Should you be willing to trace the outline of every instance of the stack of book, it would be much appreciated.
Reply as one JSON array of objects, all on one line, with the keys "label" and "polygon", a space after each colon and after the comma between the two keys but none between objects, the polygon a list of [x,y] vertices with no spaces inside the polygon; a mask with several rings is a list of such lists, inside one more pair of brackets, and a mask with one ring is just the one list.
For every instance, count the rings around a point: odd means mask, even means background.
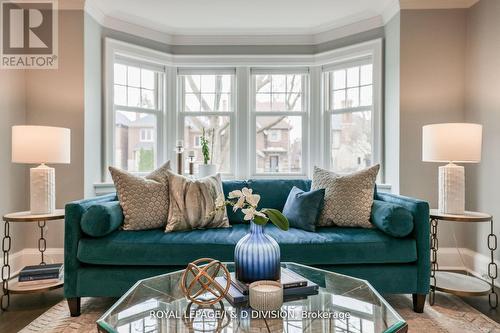
[{"label": "stack of book", "polygon": [[[308,296],[318,294],[319,285],[286,268],[281,268],[281,277],[280,281],[283,287],[284,301],[289,301],[306,298]],[[249,284],[237,280],[234,273],[231,273],[231,285],[225,298],[232,304],[238,304],[248,302],[248,292]],[[224,276],[216,277],[216,281],[224,287],[226,284],[226,280]]]},{"label": "stack of book", "polygon": [[63,277],[63,264],[59,263],[60,264],[49,264],[29,266],[24,267],[19,274],[18,283],[19,286],[40,286],[48,284],[53,284],[62,281]]}]

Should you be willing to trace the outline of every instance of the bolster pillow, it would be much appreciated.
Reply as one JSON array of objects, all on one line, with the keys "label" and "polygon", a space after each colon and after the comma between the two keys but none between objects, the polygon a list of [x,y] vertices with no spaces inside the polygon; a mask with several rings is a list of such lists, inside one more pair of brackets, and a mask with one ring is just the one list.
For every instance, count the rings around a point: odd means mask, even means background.
[{"label": "bolster pillow", "polygon": [[87,211],[83,215],[80,224],[82,231],[86,234],[93,237],[102,237],[116,230],[122,225],[124,218],[122,209],[118,201],[114,201],[112,202],[101,203],[90,206]]},{"label": "bolster pillow", "polygon": [[412,214],[405,208],[399,205],[374,199],[371,212],[371,223],[387,234],[394,237],[404,237],[410,234],[414,227]]}]

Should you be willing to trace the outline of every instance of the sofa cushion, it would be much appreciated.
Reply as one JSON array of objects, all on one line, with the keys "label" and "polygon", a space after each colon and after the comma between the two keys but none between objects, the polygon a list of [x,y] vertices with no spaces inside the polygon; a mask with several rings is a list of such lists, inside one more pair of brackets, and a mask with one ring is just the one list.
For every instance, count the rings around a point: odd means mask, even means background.
[{"label": "sofa cushion", "polygon": [[261,195],[261,199],[257,208],[273,208],[282,211],[291,189],[295,186],[304,191],[309,191],[311,187],[311,180],[305,179],[251,179],[247,181],[247,187],[253,189],[253,193]]},{"label": "sofa cushion", "polygon": [[414,227],[412,214],[405,208],[399,205],[387,202],[376,200],[374,200],[371,212],[371,221],[375,226],[389,235],[396,237],[404,237],[410,234]]},{"label": "sofa cushion", "polygon": [[[88,264],[111,265],[185,265],[189,262],[202,257],[210,257],[225,261],[232,261],[235,244],[248,232],[248,224],[237,224],[230,228],[183,231],[171,233],[165,233],[161,230],[128,231],[120,230],[101,238],[83,238],[79,241],[77,257],[80,261]],[[273,237],[281,246],[281,261],[292,261],[312,265],[387,263],[403,263],[414,262],[417,258],[415,240],[410,238],[394,238],[377,229],[347,228],[330,227],[320,228],[314,233],[298,229],[291,229],[285,232],[270,224],[265,227],[267,233]]]},{"label": "sofa cushion", "polygon": [[80,226],[83,232],[88,235],[94,237],[102,237],[118,229],[122,225],[124,217],[122,209],[118,201],[113,201],[109,202],[101,203],[90,206],[86,212],[84,213],[80,222]]}]

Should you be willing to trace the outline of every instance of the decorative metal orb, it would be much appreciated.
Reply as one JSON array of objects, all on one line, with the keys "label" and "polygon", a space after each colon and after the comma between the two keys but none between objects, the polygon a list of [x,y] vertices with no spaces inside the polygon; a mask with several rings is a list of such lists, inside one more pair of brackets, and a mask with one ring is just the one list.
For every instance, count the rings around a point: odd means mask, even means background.
[{"label": "decorative metal orb", "polygon": [[[185,296],[194,303],[200,305],[212,305],[222,300],[229,290],[231,283],[231,277],[229,272],[225,266],[220,261],[209,258],[202,258],[190,263],[189,263],[182,276],[181,283],[181,288]],[[224,276],[225,280],[225,285],[223,286],[214,279],[219,276]]]}]

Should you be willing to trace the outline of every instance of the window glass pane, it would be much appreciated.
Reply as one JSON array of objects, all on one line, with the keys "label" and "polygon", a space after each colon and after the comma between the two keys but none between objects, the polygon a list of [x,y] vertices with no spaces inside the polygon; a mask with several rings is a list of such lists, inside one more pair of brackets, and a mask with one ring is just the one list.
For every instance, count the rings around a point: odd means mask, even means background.
[{"label": "window glass pane", "polygon": [[145,89],[141,89],[141,107],[146,108],[153,109],[156,107],[154,91],[153,90]]},{"label": "window glass pane", "polygon": [[256,90],[255,103],[255,111],[303,111],[302,97],[303,93],[303,85],[304,75],[298,74],[290,74],[286,75],[276,74],[271,75],[255,75],[254,80]]},{"label": "window glass pane", "polygon": [[347,69],[347,87],[351,87],[358,86],[359,84],[359,67],[353,67]]},{"label": "window glass pane", "polygon": [[302,140],[302,117],[298,116],[258,116],[256,119],[256,169],[257,173],[296,173],[301,172]]},{"label": "window glass pane", "polygon": [[372,116],[370,111],[336,114],[331,116],[331,159],[333,170],[340,173],[348,173],[362,169],[372,164]]},{"label": "window glass pane", "polygon": [[232,84],[231,80],[232,76],[230,75],[221,75],[221,92],[225,92],[226,93],[231,92],[232,88]]},{"label": "window glass pane", "polygon": [[128,66],[128,84],[129,86],[140,87],[140,69],[136,67],[134,67]]},{"label": "window glass pane", "polygon": [[192,111],[194,112],[205,111],[209,112],[214,111],[232,111],[232,96],[231,94],[233,75],[221,75],[205,74],[203,75],[185,75],[184,78],[184,98],[184,111]]},{"label": "window glass pane", "polygon": [[369,65],[365,65],[361,66],[361,80],[360,84],[363,85],[368,85],[372,83],[372,76],[373,68],[372,64],[367,64]]},{"label": "window glass pane", "polygon": [[135,88],[129,87],[128,90],[128,98],[127,105],[131,107],[139,107],[141,106],[140,99],[140,90],[139,88]]},{"label": "window glass pane", "polygon": [[272,96],[272,111],[282,111],[286,110],[286,104],[285,93],[273,93]]},{"label": "window glass pane", "polygon": [[345,97],[346,91],[344,90],[333,91],[333,108],[334,110],[341,109],[345,108],[346,102],[345,100],[346,96]]},{"label": "window glass pane", "polygon": [[372,85],[368,85],[370,86],[364,86],[360,88],[360,105],[363,106],[368,106],[372,105],[373,101],[372,100],[372,92],[373,88]]},{"label": "window glass pane", "polygon": [[127,75],[127,68],[125,65],[119,64],[114,64],[114,83],[117,84],[126,85]]},{"label": "window glass pane", "polygon": [[255,75],[255,84],[256,92],[259,93],[270,93],[271,91],[271,75]]},{"label": "window glass pane", "polygon": [[215,110],[218,111],[230,111],[232,110],[231,99],[231,95],[227,93],[221,93],[218,98],[215,99],[216,103],[215,106]]},{"label": "window glass pane", "polygon": [[344,70],[338,70],[333,72],[333,89],[335,90],[340,89],[344,89],[346,86],[346,71]]},{"label": "window glass pane", "polygon": [[286,90],[285,85],[286,87],[286,75],[272,75],[272,91],[273,93],[278,92],[285,92]]},{"label": "window glass pane", "polygon": [[115,117],[115,141],[114,154],[116,166],[130,172],[149,172],[155,169],[156,165],[156,140],[157,120],[155,115],[149,114],[121,111],[117,111]]},{"label": "window glass pane", "polygon": [[124,86],[114,84],[114,104],[121,105],[127,105],[127,96],[126,87]]},{"label": "window glass pane", "polygon": [[302,95],[299,93],[289,93],[291,94],[287,94],[287,98],[286,102],[287,106],[287,110],[292,111],[302,111]]},{"label": "window glass pane", "polygon": [[[208,93],[208,92],[213,93],[216,91],[215,86],[215,75],[201,75],[201,92]],[[220,81],[220,77],[219,75],[219,79]]]},{"label": "window glass pane", "polygon": [[359,106],[359,88],[351,88],[347,90],[346,107],[350,108]]},{"label": "window glass pane", "polygon": [[[184,137],[184,141],[187,145],[186,150],[195,150],[195,173],[197,173],[198,165],[203,163],[203,157],[199,137],[202,135],[203,127],[207,133],[211,132],[207,136],[209,143],[210,152],[213,159],[212,163],[216,165],[218,172],[230,172],[231,168],[230,153],[230,117],[226,116],[185,116]],[[189,168],[187,164],[185,168]],[[213,136],[211,134],[213,130]]]},{"label": "window glass pane", "polygon": [[267,93],[257,93],[256,98],[256,103],[255,108],[256,106],[256,111],[270,111],[271,109],[271,94]]},{"label": "window glass pane", "polygon": [[151,89],[151,90],[155,89],[155,74],[153,71],[149,70],[141,69],[141,86],[142,88]]},{"label": "window glass pane", "polygon": [[204,93],[202,94],[201,95],[202,111],[214,111],[215,94],[213,93],[208,94]]},{"label": "window glass pane", "polygon": [[302,76],[300,75],[287,75],[287,92],[301,92],[302,90]]},{"label": "window glass pane", "polygon": [[200,83],[201,78],[200,75],[185,75],[184,78],[184,86],[185,92],[192,93],[190,92],[198,93],[200,92],[201,82]]},{"label": "window glass pane", "polygon": [[200,102],[201,98],[199,95],[190,93],[186,93],[188,94],[185,94],[185,103],[184,108],[185,106],[185,111],[200,111],[201,106]]}]

